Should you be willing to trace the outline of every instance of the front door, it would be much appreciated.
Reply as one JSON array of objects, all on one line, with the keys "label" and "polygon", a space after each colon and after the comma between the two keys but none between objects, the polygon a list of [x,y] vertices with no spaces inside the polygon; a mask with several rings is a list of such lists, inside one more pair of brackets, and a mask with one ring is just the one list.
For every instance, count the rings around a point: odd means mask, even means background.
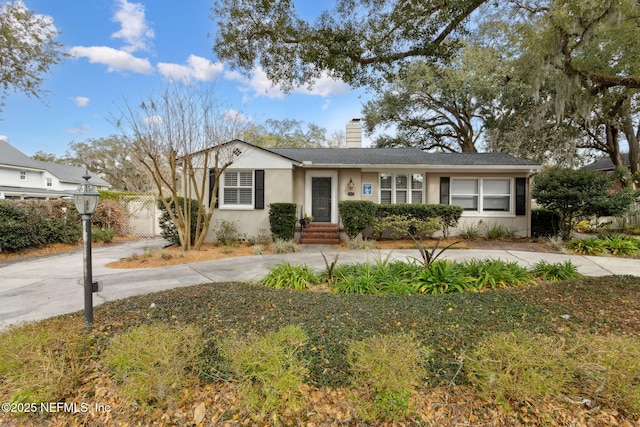
[{"label": "front door", "polygon": [[331,177],[312,177],[312,210],[313,222],[331,222]]}]

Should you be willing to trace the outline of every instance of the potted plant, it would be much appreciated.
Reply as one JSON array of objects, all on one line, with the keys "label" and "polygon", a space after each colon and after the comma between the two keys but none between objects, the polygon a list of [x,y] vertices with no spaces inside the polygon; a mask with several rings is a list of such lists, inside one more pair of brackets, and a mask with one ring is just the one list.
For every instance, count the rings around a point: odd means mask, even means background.
[{"label": "potted plant", "polygon": [[305,214],[304,215],[299,221],[301,226],[301,227],[305,228],[309,227],[312,221],[313,221],[313,217],[309,215]]}]

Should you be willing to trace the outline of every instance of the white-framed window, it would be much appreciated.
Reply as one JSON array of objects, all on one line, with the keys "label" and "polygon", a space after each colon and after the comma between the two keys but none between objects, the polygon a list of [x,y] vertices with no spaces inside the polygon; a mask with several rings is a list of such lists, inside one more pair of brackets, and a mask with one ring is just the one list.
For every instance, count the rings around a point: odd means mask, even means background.
[{"label": "white-framed window", "polygon": [[512,192],[513,186],[512,179],[508,178],[451,178],[450,204],[454,205],[461,206],[465,212],[490,213],[512,213]]},{"label": "white-framed window", "polygon": [[379,177],[380,199],[380,204],[404,204],[408,203],[415,204],[423,203],[424,183],[424,176],[418,173],[402,174],[380,173]]},{"label": "white-framed window", "polygon": [[52,178],[46,178],[46,186],[48,187],[52,187]]},{"label": "white-framed window", "polygon": [[27,181],[28,178],[27,171],[20,171],[20,180],[23,181]]},{"label": "white-framed window", "polygon": [[222,178],[222,194],[221,207],[236,207],[253,208],[254,194],[254,175],[253,171],[225,171]]}]

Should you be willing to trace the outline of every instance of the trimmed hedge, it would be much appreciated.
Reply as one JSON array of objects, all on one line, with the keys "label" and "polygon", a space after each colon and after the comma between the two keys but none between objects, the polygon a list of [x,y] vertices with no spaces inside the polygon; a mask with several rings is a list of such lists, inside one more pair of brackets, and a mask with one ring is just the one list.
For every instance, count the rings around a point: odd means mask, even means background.
[{"label": "trimmed hedge", "polygon": [[456,227],[463,211],[461,207],[452,205],[436,204],[378,204],[376,211],[376,218],[382,218],[394,215],[403,216],[420,220],[426,220],[436,218],[442,219],[444,228]]},{"label": "trimmed hedge", "polygon": [[350,238],[354,238],[368,227],[374,225],[377,205],[370,201],[355,200],[353,201],[340,201],[338,205],[340,215],[345,232]]},{"label": "trimmed hedge", "polygon": [[459,220],[464,210],[458,206],[438,204],[376,204],[369,201],[343,201],[339,203],[339,209],[341,218],[345,231],[349,237],[353,238],[380,219],[391,217],[402,217],[422,221],[426,221],[432,219],[438,219],[442,221],[445,234],[448,234],[448,228],[457,226]]},{"label": "trimmed hedge", "polygon": [[269,205],[269,213],[270,229],[275,239],[292,240],[295,234],[296,214],[296,210],[297,208],[295,203],[273,203]]}]

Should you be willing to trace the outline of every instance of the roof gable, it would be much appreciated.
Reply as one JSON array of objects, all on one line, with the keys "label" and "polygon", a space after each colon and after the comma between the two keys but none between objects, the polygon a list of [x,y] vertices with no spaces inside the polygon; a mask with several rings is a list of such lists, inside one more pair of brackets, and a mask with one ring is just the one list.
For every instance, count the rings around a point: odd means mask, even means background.
[{"label": "roof gable", "polygon": [[0,139],[0,164],[18,167],[41,169],[35,160],[34,160],[17,149],[11,145],[4,139]]}]

